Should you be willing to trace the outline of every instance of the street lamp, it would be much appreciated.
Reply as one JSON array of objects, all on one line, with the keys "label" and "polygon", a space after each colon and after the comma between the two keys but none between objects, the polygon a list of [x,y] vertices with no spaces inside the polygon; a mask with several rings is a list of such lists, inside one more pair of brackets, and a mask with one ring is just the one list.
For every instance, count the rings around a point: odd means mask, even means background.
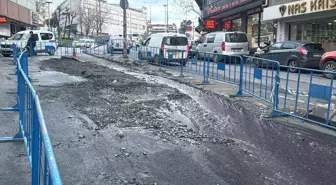
[{"label": "street lamp", "polygon": [[44,2],[48,4],[48,29],[50,32],[50,18],[51,20],[50,11],[50,5],[52,2],[52,0],[46,0],[48,1]]},{"label": "street lamp", "polygon": [[166,4],[162,5],[164,6],[164,10],[165,16],[164,16],[165,18],[166,30],[165,28],[166,32],[165,30],[166,34],[168,31],[168,26],[167,19],[168,17],[166,15],[168,14],[167,9],[167,5]]},{"label": "street lamp", "polygon": [[152,3],[158,3],[158,1],[147,1],[149,2],[145,2],[143,3],[148,3],[150,6],[150,23],[153,23],[151,22],[152,16],[152,8],[151,7]]}]

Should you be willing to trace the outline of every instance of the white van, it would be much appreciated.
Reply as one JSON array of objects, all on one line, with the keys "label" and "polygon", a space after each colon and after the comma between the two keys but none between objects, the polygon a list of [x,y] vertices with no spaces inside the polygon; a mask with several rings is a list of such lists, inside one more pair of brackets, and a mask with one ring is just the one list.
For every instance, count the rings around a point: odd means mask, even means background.
[{"label": "white van", "polygon": [[36,44],[35,51],[37,53],[47,53],[50,55],[54,55],[57,49],[57,45],[58,45],[54,35],[53,32],[41,30],[25,30],[26,31],[21,31],[17,33],[8,39],[0,42],[0,54],[1,54],[6,57],[9,57],[13,52],[11,48],[12,44],[16,44],[18,48],[25,48],[30,35],[28,32],[33,31],[33,36],[34,36],[36,40]]},{"label": "white van", "polygon": [[173,59],[174,60],[182,61],[181,60],[181,59],[185,59],[184,66],[186,63],[186,61],[188,57],[188,39],[186,35],[185,34],[169,33],[157,33],[149,36],[144,43],[141,50],[142,59],[153,60],[154,60],[155,63],[159,64],[159,58],[160,52],[162,52],[165,59],[165,60],[169,61]]},{"label": "white van", "polygon": [[[204,57],[204,53],[216,53],[226,55],[249,55],[248,41],[246,33],[242,32],[226,32],[220,31],[218,32],[214,32],[208,33],[202,41],[197,47],[197,49],[199,57]],[[218,61],[217,59],[218,55],[215,55],[213,59],[214,61]]]}]

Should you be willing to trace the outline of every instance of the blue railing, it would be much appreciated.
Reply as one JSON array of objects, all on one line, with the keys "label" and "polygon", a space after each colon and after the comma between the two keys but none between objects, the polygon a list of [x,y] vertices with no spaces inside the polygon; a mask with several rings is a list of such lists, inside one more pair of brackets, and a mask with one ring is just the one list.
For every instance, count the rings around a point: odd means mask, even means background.
[{"label": "blue railing", "polygon": [[5,111],[19,111],[19,131],[14,137],[6,137],[0,138],[0,142],[8,142],[20,140],[24,141],[31,168],[31,185],[62,185],[62,183],[53,151],[50,139],[48,134],[39,99],[30,81],[28,74],[28,54],[27,50],[24,50],[17,59],[18,53],[13,53],[17,67],[16,72],[18,82],[17,83],[17,104],[11,108],[3,109]]}]

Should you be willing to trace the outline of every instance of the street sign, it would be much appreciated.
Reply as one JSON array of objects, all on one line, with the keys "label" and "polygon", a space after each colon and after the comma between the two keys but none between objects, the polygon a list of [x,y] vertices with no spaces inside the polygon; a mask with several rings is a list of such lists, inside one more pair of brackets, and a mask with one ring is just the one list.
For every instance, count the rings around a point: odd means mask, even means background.
[{"label": "street sign", "polygon": [[128,0],[120,0],[120,7],[123,9],[128,9],[129,7],[129,5]]},{"label": "street sign", "polygon": [[191,19],[190,21],[189,19],[187,22],[187,25],[191,25],[192,23]]}]

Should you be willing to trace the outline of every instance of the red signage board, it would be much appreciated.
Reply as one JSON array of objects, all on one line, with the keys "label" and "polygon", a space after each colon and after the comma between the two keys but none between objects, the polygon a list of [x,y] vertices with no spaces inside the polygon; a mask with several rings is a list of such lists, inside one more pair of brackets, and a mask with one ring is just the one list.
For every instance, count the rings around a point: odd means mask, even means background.
[{"label": "red signage board", "polygon": [[0,17],[0,23],[6,23],[7,21],[8,20],[4,17]]},{"label": "red signage board", "polygon": [[190,32],[191,30],[192,32],[192,26],[188,25],[186,28],[186,31]]},{"label": "red signage board", "polygon": [[226,30],[230,30],[232,26],[232,22],[231,21],[228,21],[224,22],[224,27]]},{"label": "red signage board", "polygon": [[216,28],[215,27],[215,20],[207,20],[205,26],[205,28],[212,29]]},{"label": "red signage board", "polygon": [[215,1],[215,2],[208,5],[204,8],[203,14],[204,17],[208,17],[217,13],[229,10],[230,9],[236,8],[238,6],[252,2],[254,2],[251,0],[218,0],[220,1]]}]

